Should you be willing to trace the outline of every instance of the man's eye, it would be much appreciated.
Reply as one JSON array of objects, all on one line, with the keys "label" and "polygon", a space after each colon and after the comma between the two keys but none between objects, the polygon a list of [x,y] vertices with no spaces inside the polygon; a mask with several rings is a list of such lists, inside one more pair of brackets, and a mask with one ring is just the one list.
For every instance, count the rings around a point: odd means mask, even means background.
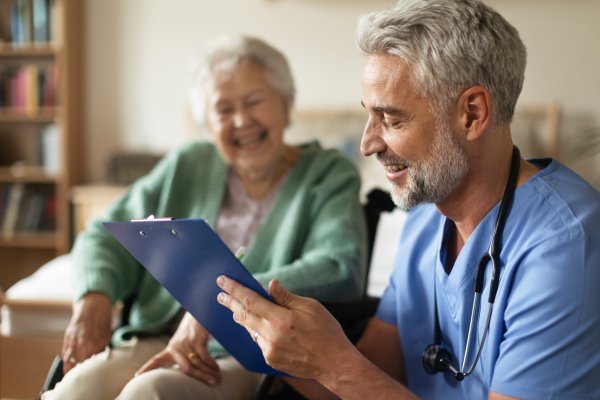
[{"label": "man's eye", "polygon": [[395,121],[389,121],[389,122],[386,120],[383,121],[386,127],[390,128],[394,128],[399,126],[400,124],[400,122]]}]

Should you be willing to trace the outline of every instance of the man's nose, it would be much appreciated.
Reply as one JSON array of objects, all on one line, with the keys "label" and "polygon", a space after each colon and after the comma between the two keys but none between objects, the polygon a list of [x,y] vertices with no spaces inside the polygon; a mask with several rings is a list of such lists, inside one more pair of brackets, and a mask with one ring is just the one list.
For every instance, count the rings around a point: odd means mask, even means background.
[{"label": "man's nose", "polygon": [[386,150],[387,146],[385,142],[381,136],[381,129],[378,125],[373,122],[370,116],[367,124],[363,133],[360,149],[362,154],[365,156],[369,156]]}]

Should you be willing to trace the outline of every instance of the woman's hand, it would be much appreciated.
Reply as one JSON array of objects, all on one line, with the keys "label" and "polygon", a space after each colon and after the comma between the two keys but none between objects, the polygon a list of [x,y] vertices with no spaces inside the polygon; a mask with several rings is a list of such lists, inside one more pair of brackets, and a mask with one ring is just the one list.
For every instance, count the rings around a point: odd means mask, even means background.
[{"label": "woman's hand", "polygon": [[103,351],[110,342],[111,334],[111,316],[112,309],[110,300],[106,295],[99,293],[89,293],[85,295],[75,304],[72,318],[65,332],[62,354],[63,360],[63,371],[65,374],[70,370],[78,363],[82,362],[93,355]]},{"label": "woman's hand", "polygon": [[274,304],[250,289],[222,275],[217,281],[218,285],[229,294],[223,293],[219,294],[218,301],[233,311],[235,321],[246,328],[252,336],[256,338],[268,365],[296,377],[321,381],[326,381],[334,376],[337,369],[346,367],[350,358],[355,355],[356,349],[348,340],[339,324],[331,314],[316,300],[296,296],[284,289],[276,279],[269,283],[269,293],[278,304]]},{"label": "woman's hand", "polygon": [[197,379],[210,384],[215,384],[220,382],[221,378],[218,365],[208,352],[206,346],[209,336],[209,334],[204,327],[197,322],[190,314],[186,312],[177,330],[169,342],[167,348],[155,356],[139,369],[136,375],[158,368],[168,364],[177,363],[183,372]]}]

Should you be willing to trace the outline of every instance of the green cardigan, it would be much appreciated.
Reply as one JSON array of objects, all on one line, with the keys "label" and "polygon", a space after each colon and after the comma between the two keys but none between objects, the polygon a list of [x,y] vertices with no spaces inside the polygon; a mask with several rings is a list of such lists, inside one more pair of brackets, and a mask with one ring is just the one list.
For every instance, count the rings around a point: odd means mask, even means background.
[{"label": "green cardigan", "polygon": [[[291,171],[263,224],[243,259],[243,264],[266,287],[271,279],[278,278],[284,287],[296,294],[315,298],[321,301],[346,301],[357,299],[362,293],[365,277],[366,253],[366,229],[362,208],[359,202],[360,177],[354,165],[336,150],[323,150],[317,142],[305,145],[305,150]],[[157,334],[162,333],[181,307],[173,298],[110,234],[101,224],[102,221],[121,221],[146,217],[153,213],[156,217],[191,218],[204,218],[211,226],[215,225],[227,185],[228,165],[224,163],[213,144],[194,142],[170,153],[146,176],[135,182],[124,196],[108,208],[102,218],[88,222],[85,231],[78,235],[72,252],[73,264],[72,270],[76,301],[87,292],[103,292],[114,302],[135,295],[135,301],[131,311],[129,325],[118,329],[113,336],[113,342],[117,343],[133,334]],[[208,347],[218,356],[218,347],[213,344]]]}]

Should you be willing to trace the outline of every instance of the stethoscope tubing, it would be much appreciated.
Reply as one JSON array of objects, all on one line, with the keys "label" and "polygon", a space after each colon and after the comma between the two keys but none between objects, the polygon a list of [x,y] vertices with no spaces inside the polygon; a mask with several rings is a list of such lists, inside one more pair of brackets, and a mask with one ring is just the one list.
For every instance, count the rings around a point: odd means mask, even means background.
[{"label": "stethoscope tubing", "polygon": [[[516,188],[516,184],[519,170],[520,158],[520,150],[514,145],[513,150],[509,178],[503,196],[488,249],[481,258],[478,264],[475,282],[473,304],[468,334],[463,362],[460,371],[456,370],[447,359],[439,360],[442,364],[455,373],[456,379],[460,381],[471,374],[474,370],[480,357],[482,349],[486,339],[492,312],[493,306],[499,285],[500,277],[500,264],[499,260],[500,246],[500,241],[505,225],[510,201]],[[472,364],[468,371],[464,372],[467,364],[469,351],[473,334],[473,327],[479,325],[479,318],[477,317],[479,309],[481,295],[483,291],[485,270],[490,260],[492,263],[492,278],[490,284],[490,291],[488,299],[489,303],[485,326],[483,332],[482,338],[479,344],[477,352]],[[434,340],[434,345],[440,346],[442,340],[437,307],[437,297],[435,289],[435,278],[434,280],[435,325]]]}]

